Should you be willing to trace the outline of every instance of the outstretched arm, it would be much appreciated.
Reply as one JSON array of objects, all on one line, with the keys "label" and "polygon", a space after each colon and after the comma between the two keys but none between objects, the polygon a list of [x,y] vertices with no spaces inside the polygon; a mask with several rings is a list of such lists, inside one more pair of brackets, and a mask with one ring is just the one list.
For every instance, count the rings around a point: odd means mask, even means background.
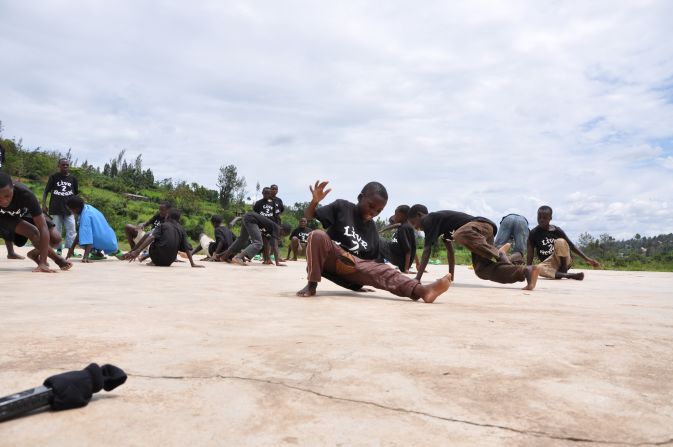
[{"label": "outstretched arm", "polygon": [[379,230],[379,233],[381,233],[395,229],[401,226],[400,222],[395,224],[391,224]]},{"label": "outstretched arm", "polygon": [[417,274],[415,279],[420,281],[426,268],[430,258],[432,247],[432,245],[429,245],[426,241],[422,255],[420,264],[417,269],[418,269]]},{"label": "outstretched arm", "polygon": [[455,281],[455,255],[454,248],[452,242],[448,240],[444,240],[444,243],[447,250],[447,259],[449,266],[449,272],[451,275],[453,280]]},{"label": "outstretched arm", "polygon": [[570,247],[572,252],[576,253],[578,255],[586,262],[594,268],[598,268],[600,267],[600,263],[594,259],[590,258],[585,254],[577,247],[574,244],[570,243]]},{"label": "outstretched arm", "polygon": [[316,209],[319,203],[331,192],[331,188],[329,189],[325,189],[329,181],[316,181],[314,185],[310,185],[309,188],[312,194],[312,199],[308,206],[304,212],[304,217],[310,220],[314,218]]},{"label": "outstretched arm", "polygon": [[534,256],[534,247],[532,243],[529,238],[527,245],[527,257],[526,264],[529,266],[533,264]]},{"label": "outstretched arm", "polygon": [[127,260],[130,262],[134,261],[138,257],[142,251],[152,243],[154,239],[154,234],[147,234],[145,239],[131,251],[127,252],[122,258],[123,260]]},{"label": "outstretched arm", "polygon": [[273,237],[270,242],[274,257],[276,266],[284,266],[287,264],[282,264],[281,261],[282,260],[280,257],[278,247],[278,243],[277,238]]}]

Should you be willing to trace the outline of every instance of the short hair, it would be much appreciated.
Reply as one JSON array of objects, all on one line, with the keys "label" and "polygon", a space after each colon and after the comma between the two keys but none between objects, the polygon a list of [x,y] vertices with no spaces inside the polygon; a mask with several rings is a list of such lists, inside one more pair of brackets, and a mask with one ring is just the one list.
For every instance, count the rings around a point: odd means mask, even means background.
[{"label": "short hair", "polygon": [[275,189],[278,189],[278,186],[275,184],[271,184],[269,188],[272,189],[274,189],[275,186]]},{"label": "short hair", "polygon": [[66,206],[71,209],[78,210],[82,210],[85,204],[84,200],[78,195],[74,195],[69,197],[66,199]]},{"label": "short hair", "polygon": [[388,194],[386,188],[381,183],[373,181],[366,184],[363,188],[360,194],[365,195],[374,195],[374,194],[378,195],[384,199],[388,201]]},{"label": "short hair", "polygon": [[408,216],[410,208],[408,205],[399,205],[395,210],[395,212],[399,212],[405,216]]},{"label": "short hair", "polygon": [[543,213],[547,213],[551,215],[552,215],[552,208],[549,206],[545,205],[538,207],[538,213],[542,212]]},{"label": "short hair", "polygon": [[159,206],[164,206],[168,209],[171,209],[172,207],[172,203],[169,201],[165,200],[160,202],[159,201]]},{"label": "short hair", "polygon": [[171,208],[167,215],[168,217],[169,218],[178,222],[180,221],[181,216],[181,212],[179,209],[175,208]]},{"label": "short hair", "polygon": [[264,193],[268,191],[269,193],[271,190],[271,188],[269,187],[263,187],[262,189],[262,193]]},{"label": "short hair", "polygon": [[58,162],[58,166],[59,165],[64,161],[68,163],[69,164],[70,164],[70,160],[68,158],[62,157],[63,158],[59,158]]},{"label": "short hair", "polygon": [[408,218],[414,218],[420,215],[421,214],[428,214],[428,210],[427,207],[421,204],[416,204],[410,207],[408,214]]},{"label": "short hair", "polygon": [[4,172],[0,172],[0,188],[4,188],[4,187],[9,185],[10,187],[14,185],[12,181],[11,176]]},{"label": "short hair", "polygon": [[210,220],[213,225],[219,225],[222,223],[223,219],[223,217],[219,215],[213,215]]}]

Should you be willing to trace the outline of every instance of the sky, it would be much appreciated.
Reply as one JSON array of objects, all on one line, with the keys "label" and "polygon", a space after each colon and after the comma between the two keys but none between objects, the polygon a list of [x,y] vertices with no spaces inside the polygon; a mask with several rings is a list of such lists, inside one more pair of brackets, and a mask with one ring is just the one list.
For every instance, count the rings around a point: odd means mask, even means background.
[{"label": "sky", "polygon": [[0,0],[0,56],[0,117],[4,138],[22,139],[24,147],[72,152],[75,159],[101,166],[124,148],[130,160],[140,154],[157,179],[169,177],[216,187],[219,166],[235,164],[254,198],[255,186],[276,183],[286,204],[311,200],[308,184],[328,179],[333,190],[325,201],[341,198],[355,200],[364,183],[378,180],[388,188],[389,202],[382,215],[389,216],[398,204],[424,203],[431,211],[449,209],[487,217],[498,223],[506,213],[522,213],[534,226],[537,207],[546,204],[554,209],[554,221],[576,240],[581,233],[609,234],[617,238],[673,233],[673,1],[421,1],[199,1],[195,2]]}]

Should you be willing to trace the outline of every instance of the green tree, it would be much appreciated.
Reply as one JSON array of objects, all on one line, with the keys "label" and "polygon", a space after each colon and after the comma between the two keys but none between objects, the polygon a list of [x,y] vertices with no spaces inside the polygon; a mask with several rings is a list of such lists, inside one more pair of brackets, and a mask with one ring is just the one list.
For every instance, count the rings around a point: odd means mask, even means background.
[{"label": "green tree", "polygon": [[245,189],[247,185],[245,177],[239,177],[236,166],[232,165],[228,165],[220,167],[217,184],[219,192],[219,202],[223,209],[227,209],[234,204],[242,204],[245,197]]}]

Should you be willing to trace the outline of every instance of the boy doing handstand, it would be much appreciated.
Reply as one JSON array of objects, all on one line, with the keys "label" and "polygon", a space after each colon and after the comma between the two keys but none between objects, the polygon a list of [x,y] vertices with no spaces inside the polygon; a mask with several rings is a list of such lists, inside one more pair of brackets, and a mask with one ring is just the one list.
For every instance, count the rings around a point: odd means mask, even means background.
[{"label": "boy doing handstand", "polygon": [[433,245],[441,238],[446,247],[450,274],[454,276],[455,259],[452,241],[455,241],[466,247],[472,254],[472,261],[475,273],[479,278],[500,283],[513,283],[526,280],[527,284],[524,290],[533,290],[536,284],[538,273],[537,268],[530,266],[518,266],[511,263],[505,252],[500,251],[493,245],[494,235],[497,231],[496,225],[486,218],[472,216],[465,213],[449,210],[429,213],[425,206],[418,204],[411,207],[409,214],[409,221],[416,228],[425,231],[425,244],[416,279],[420,280],[428,263]]},{"label": "boy doing handstand", "polygon": [[332,189],[326,189],[328,181],[316,181],[315,185],[309,187],[313,197],[305,212],[305,218],[317,218],[326,230],[313,230],[309,236],[306,253],[307,263],[308,283],[304,288],[297,292],[297,296],[308,297],[316,294],[317,285],[323,277],[352,290],[360,290],[366,285],[385,290],[397,295],[431,303],[449,288],[452,276],[447,275],[428,285],[424,285],[392,268],[375,260],[379,257],[379,236],[373,219],[380,214],[387,202],[389,196],[384,186],[377,182],[371,182],[365,185],[358,197],[357,205],[345,200],[337,200],[328,205],[318,208],[319,204]]}]

